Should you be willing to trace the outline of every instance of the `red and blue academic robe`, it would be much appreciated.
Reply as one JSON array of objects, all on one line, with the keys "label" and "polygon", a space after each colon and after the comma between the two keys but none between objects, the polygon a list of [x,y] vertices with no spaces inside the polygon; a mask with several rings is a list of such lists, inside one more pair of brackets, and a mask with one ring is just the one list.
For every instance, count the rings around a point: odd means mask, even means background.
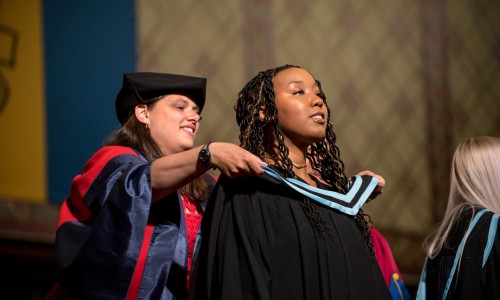
[{"label": "red and blue academic robe", "polygon": [[390,247],[388,243],[385,239],[380,232],[373,227],[371,227],[370,232],[372,236],[373,244],[373,248],[377,261],[390,292],[393,300],[404,300],[411,299],[409,292],[404,283],[400,272],[393,255]]},{"label": "red and blue academic robe", "polygon": [[61,207],[59,223],[56,236],[56,261],[59,273],[59,282],[48,297],[66,294],[73,299],[186,299],[187,255],[187,245],[185,221],[180,197],[177,191],[152,205],[151,162],[129,147],[108,146],[99,150],[85,165],[83,174],[76,176],[73,181],[70,194]]}]

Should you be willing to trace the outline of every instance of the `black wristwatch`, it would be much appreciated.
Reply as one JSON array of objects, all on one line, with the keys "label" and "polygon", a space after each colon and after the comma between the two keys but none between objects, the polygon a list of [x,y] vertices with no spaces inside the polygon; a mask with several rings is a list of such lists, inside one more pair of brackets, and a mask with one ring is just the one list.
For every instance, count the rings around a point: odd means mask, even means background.
[{"label": "black wristwatch", "polygon": [[209,146],[211,142],[209,142],[202,147],[198,155],[198,158],[203,165],[208,169],[211,168],[210,162],[211,158],[211,155],[209,150]]}]

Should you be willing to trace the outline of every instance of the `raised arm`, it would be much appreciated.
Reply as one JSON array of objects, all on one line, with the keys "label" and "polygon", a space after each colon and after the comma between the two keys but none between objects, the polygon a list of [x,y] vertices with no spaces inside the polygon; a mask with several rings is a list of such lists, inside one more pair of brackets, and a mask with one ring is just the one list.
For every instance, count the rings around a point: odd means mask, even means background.
[{"label": "raised arm", "polygon": [[[207,171],[207,167],[197,158],[203,146],[198,147],[185,151],[165,156],[154,161],[151,167],[151,180],[153,191],[153,202],[175,191]],[[209,144],[210,160],[210,166],[219,170],[223,174],[231,178],[243,176],[249,176],[264,173],[260,166],[265,164],[261,159],[251,153],[236,145],[229,143],[215,142]]]}]

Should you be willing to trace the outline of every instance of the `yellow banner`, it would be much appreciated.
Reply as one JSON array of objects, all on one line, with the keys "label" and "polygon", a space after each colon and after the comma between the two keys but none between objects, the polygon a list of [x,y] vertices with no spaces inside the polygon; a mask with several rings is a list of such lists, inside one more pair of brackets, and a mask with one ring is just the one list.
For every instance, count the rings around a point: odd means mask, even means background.
[{"label": "yellow banner", "polygon": [[27,202],[40,203],[46,203],[46,173],[44,101],[43,58],[43,42],[42,9],[40,0],[1,0],[0,5],[0,171],[0,199],[14,199]]}]

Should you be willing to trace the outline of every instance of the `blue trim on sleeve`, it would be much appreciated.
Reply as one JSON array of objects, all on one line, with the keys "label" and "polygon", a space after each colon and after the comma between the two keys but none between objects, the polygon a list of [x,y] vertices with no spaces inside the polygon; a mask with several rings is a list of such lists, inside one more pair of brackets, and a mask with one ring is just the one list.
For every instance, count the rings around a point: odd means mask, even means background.
[{"label": "blue trim on sleeve", "polygon": [[487,245],[486,245],[483,256],[483,261],[482,266],[483,268],[491,252],[494,242],[498,225],[498,222],[500,215],[494,214],[490,222]]},{"label": "blue trim on sleeve", "polygon": [[454,263],[447,280],[442,299],[446,299],[447,294],[451,285],[452,280],[462,253],[466,240],[470,233],[477,223],[479,219],[479,218],[488,210],[484,209],[480,211],[476,214],[476,215],[472,221],[457,250],[455,256]]}]

